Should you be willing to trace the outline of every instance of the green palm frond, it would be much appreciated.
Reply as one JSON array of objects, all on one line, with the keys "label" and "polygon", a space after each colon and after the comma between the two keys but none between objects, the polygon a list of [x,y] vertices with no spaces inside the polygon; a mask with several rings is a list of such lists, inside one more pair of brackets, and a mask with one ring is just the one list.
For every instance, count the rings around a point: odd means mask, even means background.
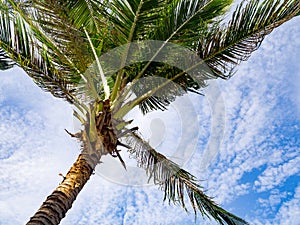
[{"label": "green palm frond", "polygon": [[[152,63],[158,66],[152,66],[148,69],[153,69],[153,76],[143,78],[139,80],[138,84],[132,87],[132,91],[137,97],[142,96],[146,93],[151,93],[153,90],[153,93],[145,98],[146,100],[141,99],[137,101],[142,112],[144,114],[158,109],[162,111],[166,110],[170,104],[176,100],[176,98],[185,94],[189,91],[194,92],[202,94],[196,91],[206,86],[204,82],[199,82],[201,81],[196,82],[187,74],[185,74],[176,79],[173,79],[174,74],[180,73],[180,70],[176,68],[172,68],[171,66],[165,65],[160,66],[159,63]],[[163,83],[168,82],[167,85]],[[164,85],[162,88],[161,85]]]},{"label": "green palm frond", "polygon": [[[232,0],[217,0],[201,1],[197,0],[189,1],[150,1],[131,1],[129,2],[116,0],[112,2],[113,9],[109,16],[110,20],[113,24],[117,24],[118,33],[122,35],[116,35],[122,39],[119,43],[125,43],[138,40],[153,39],[164,41],[157,51],[153,55],[153,59],[146,63],[140,63],[133,68],[139,68],[126,76],[127,82],[133,81],[133,83],[142,77],[153,76],[160,76],[169,79],[181,86],[185,93],[189,90],[198,92],[200,88],[206,86],[204,81],[193,81],[189,75],[185,73],[180,77],[173,79],[180,70],[175,68],[170,67],[170,65],[158,65],[152,61],[157,56],[167,43],[171,42],[195,48],[200,33],[207,29],[206,25],[211,22],[213,18],[223,15],[228,7],[232,2]],[[180,95],[174,95],[174,91],[172,96],[170,94],[161,98],[154,96],[142,99],[140,106],[143,112],[146,113],[150,111],[159,109],[164,110],[171,103],[170,99],[174,100],[176,96],[182,95],[182,92],[176,92]],[[113,101],[121,84],[121,80],[124,80],[124,73],[119,73],[116,80],[116,86],[113,92]],[[127,54],[125,52],[123,61],[126,61]]]},{"label": "green palm frond", "polygon": [[[109,5],[107,12],[104,12],[104,14],[109,20],[108,25],[112,24],[112,29],[110,32],[112,35],[112,42],[122,45],[146,38],[150,35],[147,34],[152,31],[154,26],[156,25],[160,15],[158,12],[163,9],[163,5],[164,7],[166,2],[165,0],[133,0],[129,1],[117,0],[113,0],[108,3]],[[111,98],[113,102],[121,89],[121,81],[124,80],[124,70],[121,70],[117,75]],[[128,53],[129,49],[127,48],[122,55],[121,68],[125,66],[128,57]]]},{"label": "green palm frond", "polygon": [[[283,1],[277,0],[273,0],[260,3],[257,1],[251,1],[247,4],[241,3],[233,14],[232,19],[225,28],[221,26],[219,21],[201,24],[192,23],[191,27],[185,29],[194,31],[193,27],[200,27],[196,34],[191,36],[196,39],[191,40],[180,33],[180,30],[173,24],[173,28],[178,31],[179,37],[186,41],[189,45],[185,44],[180,41],[176,41],[176,36],[171,33],[167,34],[165,27],[161,33],[166,35],[165,39],[172,37],[170,40],[181,45],[185,45],[191,49],[197,49],[197,53],[205,62],[211,70],[212,78],[220,77],[225,79],[230,77],[233,73],[235,66],[249,58],[252,52],[258,49],[265,36],[269,34],[274,29],[295,16],[299,14],[299,2],[295,0],[287,0]],[[163,109],[166,107],[154,107],[159,105],[159,99],[155,99],[150,97],[140,103],[144,113],[154,109]],[[202,82],[196,81],[188,83],[188,91],[197,91],[205,86],[206,77]],[[145,72],[151,70],[152,63],[147,63]],[[188,75],[186,73],[181,72],[181,79]],[[171,76],[175,77],[179,75],[175,73]],[[184,19],[182,24],[188,24]],[[179,2],[184,5],[185,0]],[[195,14],[192,18],[198,18]],[[169,20],[174,22],[174,18]],[[197,48],[195,44],[197,38]],[[177,83],[179,79],[173,81]],[[196,21],[200,22],[199,17]],[[196,12],[201,12],[201,9]],[[224,4],[223,8],[226,8]]]},{"label": "green palm frond", "polygon": [[299,14],[300,10],[300,4],[298,0],[269,0],[261,3],[258,1],[250,1],[246,4],[243,2],[239,5],[233,14],[232,19],[225,28],[219,27],[212,29],[204,35],[200,37],[198,48],[198,54],[209,66],[216,76],[227,78],[231,76],[234,68],[242,61],[244,61],[248,59],[253,51],[257,50],[262,42],[265,36],[269,34],[277,27]]},{"label": "green palm frond", "polygon": [[[61,58],[65,58],[64,62],[68,64],[73,64],[72,66],[82,73],[86,70],[89,64],[94,61],[94,60],[90,53],[86,36],[82,29],[77,28],[75,22],[76,18],[71,17],[71,13],[65,1],[58,2],[53,0],[47,0],[43,1],[35,1],[31,7],[24,7],[24,9],[28,11],[28,16],[33,22],[33,23],[37,22],[41,32],[47,36],[51,41],[54,46],[60,50],[60,52],[55,52],[55,54]],[[73,80],[79,79],[78,73],[74,73],[72,76]]]},{"label": "green palm frond", "polygon": [[98,56],[115,46],[110,40],[108,18],[104,17],[104,13],[109,5],[109,0],[82,0],[76,1],[70,0],[65,2],[64,0],[66,9],[68,12],[68,17],[72,26],[83,32],[83,27],[88,33],[91,38],[94,47],[96,51]]},{"label": "green palm frond", "polygon": [[[178,85],[174,82],[170,82],[165,86],[154,93],[144,101],[142,100],[139,104],[141,111],[145,114],[151,111],[159,109],[163,111],[166,110],[168,105],[175,100],[176,97],[181,96],[187,92],[182,86]],[[162,84],[167,81],[167,79],[159,76],[159,73],[164,73],[165,77],[167,73],[174,73],[173,68],[168,68],[172,71],[162,70],[158,69],[154,76],[143,78],[135,85],[132,88],[133,93],[137,96],[142,96],[146,93],[148,93],[158,88]]]},{"label": "green palm frond", "polygon": [[150,181],[152,178],[156,185],[159,185],[165,194],[164,200],[167,200],[175,204],[179,202],[183,208],[187,210],[185,203],[188,197],[196,216],[197,214],[197,208],[203,217],[213,218],[221,224],[236,225],[245,225],[249,223],[223,209],[219,206],[209,197],[202,191],[202,187],[196,183],[197,181],[195,177],[161,154],[156,151],[138,135],[134,133],[130,133],[127,137],[127,142],[130,147],[129,152],[137,161],[140,166],[145,169]]},{"label": "green palm frond", "polygon": [[71,19],[72,17],[72,22],[79,30],[81,27],[85,27],[89,32],[90,33],[100,33],[102,28],[104,25],[103,16],[102,18],[100,11],[101,13],[104,9],[105,5],[107,5],[109,1],[105,0],[79,0],[75,1],[64,1],[67,8],[69,10],[68,15]]},{"label": "green palm frond", "polygon": [[39,29],[38,25],[33,24],[33,21],[28,18],[25,11],[21,10],[18,5],[11,1],[4,1],[0,3],[1,7],[0,16],[0,47],[12,61],[25,70],[41,88],[52,93],[56,97],[64,98],[69,101],[73,100],[74,83],[68,79],[71,74],[77,73],[76,69],[66,58],[63,54],[43,32]]},{"label": "green palm frond", "polygon": [[1,49],[0,50],[0,70],[6,70],[11,68],[16,64],[7,56],[6,52]]},{"label": "green palm frond", "polygon": [[118,41],[120,45],[146,38],[156,25],[160,17],[161,17],[159,12],[164,8],[169,1],[165,0],[132,0],[128,1],[118,0],[113,0],[108,3],[109,4],[107,12],[105,12],[105,16],[109,19],[109,22],[113,25],[112,28],[116,38],[115,41]]},{"label": "green palm frond", "polygon": [[226,13],[233,0],[206,0],[202,1],[198,0],[185,0],[181,1],[172,1],[166,8],[163,12],[163,17],[159,23],[154,33],[149,37],[153,39],[169,41],[183,45],[187,47],[195,48],[195,45],[198,40],[198,36],[202,33],[207,29],[207,25],[212,22],[216,22],[218,18]]}]

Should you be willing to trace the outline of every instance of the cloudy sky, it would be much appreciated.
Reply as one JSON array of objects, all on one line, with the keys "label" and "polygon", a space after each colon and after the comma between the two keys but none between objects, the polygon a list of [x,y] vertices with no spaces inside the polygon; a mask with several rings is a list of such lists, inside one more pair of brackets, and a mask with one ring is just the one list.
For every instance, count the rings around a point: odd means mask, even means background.
[{"label": "cloudy sky", "polygon": [[[300,132],[300,46],[300,17],[282,26],[266,38],[259,50],[255,52],[249,60],[241,65],[234,77],[227,81],[216,81],[207,89],[205,97],[190,95],[178,100],[170,108],[170,112],[149,114],[146,119],[135,113],[128,116],[134,116],[146,139],[164,153],[197,176],[207,193],[225,208],[244,218],[255,225],[275,224],[282,225],[300,225],[300,140],[298,136]],[[18,68],[0,73],[0,225],[13,225],[24,224],[62,179],[58,174],[65,174],[75,160],[79,152],[79,144],[65,133],[65,128],[71,131],[78,129],[78,125],[72,117],[72,108],[66,103],[42,91]],[[61,224],[65,225],[80,224],[194,224],[193,212],[187,213],[179,207],[163,202],[163,194],[156,186],[146,183],[144,175],[131,160],[127,160],[131,170],[139,176],[138,182],[122,172],[113,178],[107,168],[97,168],[96,173],[84,188]],[[107,164],[114,166],[118,171],[123,169],[117,162],[104,159]],[[195,224],[214,224],[206,219],[204,223],[199,217]],[[215,90],[219,91],[216,101]],[[189,102],[189,108],[182,102]]]}]

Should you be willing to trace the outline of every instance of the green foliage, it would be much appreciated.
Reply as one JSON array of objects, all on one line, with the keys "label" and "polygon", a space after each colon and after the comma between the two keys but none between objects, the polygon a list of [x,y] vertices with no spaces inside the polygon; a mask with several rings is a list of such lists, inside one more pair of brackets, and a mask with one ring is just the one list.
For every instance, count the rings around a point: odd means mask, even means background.
[{"label": "green foliage", "polygon": [[0,4],[1,8],[0,15],[0,38],[1,36],[0,47],[6,54],[1,54],[1,64],[6,61],[8,56],[16,64],[25,70],[41,88],[52,93],[55,97],[63,97],[69,101],[72,101],[73,95],[73,83],[67,80],[70,75],[75,73],[75,68],[68,65],[66,62],[73,65],[66,57],[44,33],[39,30],[37,25],[26,14],[27,12],[21,10],[18,5],[11,1],[2,1]]},{"label": "green foliage", "polygon": [[[122,117],[135,106],[139,105],[144,113],[158,109],[165,110],[169,104],[179,96],[192,91],[200,94],[202,88],[206,86],[206,80],[220,77],[226,79],[232,76],[234,69],[240,62],[249,58],[252,52],[258,48],[266,35],[285,22],[300,14],[299,0],[284,0],[244,1],[236,8],[229,23],[222,24],[222,20],[233,0],[101,0],[62,0],[22,1],[0,0],[0,69],[5,70],[17,65],[24,69],[40,87],[58,97],[66,99],[80,110],[74,115],[84,124],[90,125],[85,117],[91,118],[92,131],[96,135],[91,135],[93,140],[97,138],[94,118],[99,109],[91,110],[90,105],[104,98],[112,99],[115,115]],[[157,152],[137,135],[131,133],[129,137],[132,148],[130,152],[147,172],[150,178],[161,187],[165,194],[165,198],[174,203],[178,202],[185,208],[185,199],[189,199],[194,211],[198,209],[203,216],[212,217],[221,224],[247,224],[245,221],[224,210],[203,193],[193,176]],[[189,74],[193,67],[182,70],[174,66],[156,62],[140,62],[124,67],[130,55],[130,48],[125,48],[121,56],[121,69],[106,79],[102,71],[102,66],[98,61],[96,73],[88,73],[87,69],[93,67],[94,59],[115,48],[126,44],[147,40],[161,40],[161,44],[151,55],[153,60],[170,42],[182,46],[192,51],[207,64],[212,72],[205,74],[198,74],[201,79],[195,80]],[[138,79],[156,77],[170,81],[163,83],[153,79],[141,86],[136,86]],[[124,97],[133,92],[138,96],[135,100],[124,104]],[[92,93],[88,93],[81,87],[89,87]],[[170,58],[174,57],[171,53],[163,57]],[[143,49],[136,54],[148,52]],[[89,98],[80,99],[82,95]]]},{"label": "green foliage", "polygon": [[185,1],[173,1],[161,12],[162,18],[159,22],[157,28],[154,30],[153,35],[149,35],[151,39],[169,41],[189,47],[193,47],[198,41],[200,35],[206,30],[208,25],[212,23],[217,21],[218,17],[224,14],[230,5],[234,0],[217,0],[195,1],[183,0]]},{"label": "green foliage", "polygon": [[6,52],[4,52],[4,51],[0,49],[0,70],[6,70],[12,68],[14,66],[14,62],[7,56]]},{"label": "green foliage", "polygon": [[200,211],[201,215],[209,218],[213,218],[221,224],[236,225],[248,224],[246,221],[228,212],[220,207],[209,197],[202,191],[202,187],[196,183],[196,178],[188,172],[181,168],[175,163],[171,161],[161,154],[156,151],[146,142],[139,136],[137,134],[131,133],[127,138],[127,143],[132,147],[129,151],[135,158],[140,165],[145,169],[149,179],[153,179],[154,183],[160,186],[165,194],[164,200],[177,204],[177,203],[181,204],[183,208],[187,210],[186,205],[186,197],[189,200],[196,215],[197,215],[197,209]]},{"label": "green foliage", "polygon": [[279,26],[285,22],[291,19],[299,13],[299,1],[289,0],[282,1],[280,0],[265,0],[264,2],[252,1],[246,4],[242,3],[236,8],[229,23],[225,27],[219,26],[212,27],[203,35],[199,37],[199,43],[197,49],[199,55],[209,66],[216,76],[227,78],[231,76],[236,65],[243,61],[247,60],[250,56],[252,52],[258,49],[265,36],[271,33],[273,29]]},{"label": "green foliage", "polygon": [[157,26],[157,21],[161,19],[161,14],[157,13],[164,9],[164,8],[169,1],[163,0],[133,0],[129,1],[117,0],[113,0],[108,3],[107,11],[104,12],[104,16],[108,19],[108,23],[114,25],[111,27],[111,31],[114,35],[114,42],[120,45],[143,39],[149,37],[149,33]]},{"label": "green foliage", "polygon": [[68,13],[67,15],[71,18],[72,22],[77,29],[84,27],[91,33],[95,34],[97,33],[99,34],[103,32],[103,28],[105,25],[105,21],[106,19],[102,17],[101,12],[105,9],[105,5],[109,2],[108,1],[90,0],[79,0],[75,1],[64,1],[67,9],[68,9]]}]

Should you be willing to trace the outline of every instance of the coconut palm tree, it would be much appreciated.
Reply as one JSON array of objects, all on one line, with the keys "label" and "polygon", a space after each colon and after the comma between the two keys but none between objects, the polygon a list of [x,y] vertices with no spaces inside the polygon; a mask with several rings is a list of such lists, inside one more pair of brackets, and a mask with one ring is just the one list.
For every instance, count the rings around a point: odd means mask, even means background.
[{"label": "coconut palm tree", "polygon": [[[0,69],[4,70],[16,66],[20,67],[44,90],[50,92],[56,97],[62,98],[76,107],[74,114],[82,125],[81,131],[75,134],[68,133],[82,143],[81,153],[61,183],[45,201],[27,224],[58,224],[72,205],[80,191],[91,176],[102,156],[106,155],[117,156],[126,170],[126,166],[117,147],[122,146],[128,149],[155,184],[159,185],[165,194],[165,199],[174,203],[179,202],[186,210],[186,200],[190,202],[195,214],[199,211],[204,216],[211,217],[221,224],[248,224],[244,220],[224,210],[203,192],[195,177],[152,148],[130,124],[123,117],[137,105],[145,113],[154,110],[164,110],[179,96],[189,92],[199,93],[206,84],[206,80],[218,78],[227,79],[231,77],[235,68],[240,62],[248,59],[253,51],[257,50],[264,38],[275,28],[300,14],[299,0],[272,0],[243,2],[239,4],[228,21],[224,16],[234,0],[116,0],[54,1],[50,0],[34,1],[19,1],[1,0],[0,5]],[[177,53],[183,49],[193,53],[183,58]],[[148,82],[139,82],[144,77]]]}]

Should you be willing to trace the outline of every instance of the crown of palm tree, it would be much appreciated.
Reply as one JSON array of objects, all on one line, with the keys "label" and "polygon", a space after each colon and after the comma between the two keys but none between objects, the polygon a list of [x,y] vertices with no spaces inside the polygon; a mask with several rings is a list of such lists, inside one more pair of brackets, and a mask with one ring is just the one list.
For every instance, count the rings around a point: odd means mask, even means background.
[{"label": "crown of palm tree", "polygon": [[[213,218],[221,224],[247,224],[245,221],[226,211],[220,207],[204,194],[195,177],[156,151],[136,133],[125,127],[130,123],[122,119],[134,106],[139,105],[143,113],[158,109],[165,110],[167,106],[179,96],[189,92],[201,93],[201,89],[206,86],[206,80],[218,78],[227,79],[233,75],[236,66],[250,57],[251,53],[259,47],[265,36],[278,26],[298,15],[300,11],[299,0],[272,0],[243,2],[237,6],[228,23],[223,18],[234,0],[112,0],[108,1],[102,0],[55,1],[50,0],[38,1],[19,1],[1,0],[0,5],[0,70],[6,70],[15,65],[19,66],[44,90],[52,93],[55,97],[64,98],[79,109],[73,113],[84,124],[85,130],[75,136],[85,143],[96,143],[101,125],[101,118],[110,118],[100,115],[107,106],[113,113],[113,122],[104,121],[115,128],[114,134],[107,129],[106,135],[117,135],[107,142],[123,137],[127,139],[130,154],[134,156],[147,173],[165,192],[165,198],[175,203],[179,201],[185,209],[185,190],[195,212],[197,208],[203,215]],[[193,66],[198,66],[204,63],[211,69],[209,73],[198,74],[199,80],[189,74],[194,67],[183,70],[166,63],[155,62],[155,58],[170,43],[178,45],[194,53],[201,60]],[[127,64],[132,54],[130,43],[141,43],[148,40],[157,40],[160,45],[154,49],[147,45],[140,53],[147,54],[147,50],[151,52],[149,61]],[[110,69],[117,66],[109,62],[100,61],[99,57],[121,46],[125,46],[122,50],[118,64],[119,70],[108,75]],[[166,79],[177,85],[170,86],[164,92],[162,82],[155,83],[154,79],[140,87],[134,84],[143,77],[158,77]],[[135,93],[136,98],[125,103],[126,97],[131,93]],[[87,72],[88,68],[95,68],[95,73]],[[118,151],[110,150],[112,154],[118,155]],[[97,145],[83,144],[92,148]]]}]

